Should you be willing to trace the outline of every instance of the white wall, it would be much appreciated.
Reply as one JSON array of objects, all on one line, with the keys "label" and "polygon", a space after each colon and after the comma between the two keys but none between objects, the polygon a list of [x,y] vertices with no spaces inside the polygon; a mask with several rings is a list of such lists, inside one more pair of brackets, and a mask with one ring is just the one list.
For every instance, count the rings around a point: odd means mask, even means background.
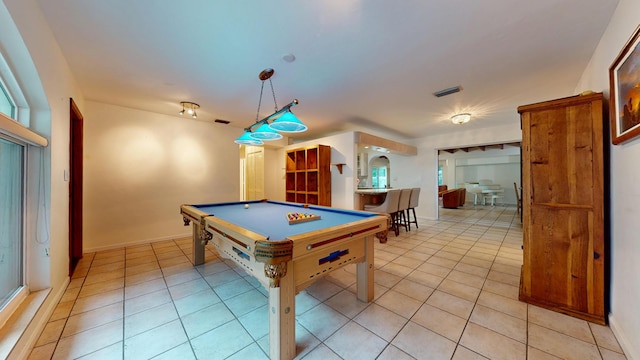
[{"label": "white wall", "polygon": [[[57,44],[35,1],[31,0],[3,0],[0,10],[3,20],[0,44],[9,64],[17,73],[18,80],[24,91],[31,108],[31,125],[33,129],[49,139],[49,145],[43,152],[43,161],[44,174],[42,212],[37,215],[46,221],[37,223],[38,229],[29,229],[28,237],[37,233],[37,247],[30,249],[29,268],[30,288],[35,289],[50,288],[51,292],[42,305],[21,339],[21,344],[15,348],[17,352],[28,350],[36,339],[65,289],[68,279],[69,260],[68,239],[68,198],[69,184],[64,179],[64,172],[69,169],[69,99],[73,97],[82,111],[83,97]],[[7,25],[20,33],[5,30]],[[27,214],[29,218],[36,214]],[[21,353],[15,356],[25,355]]]},{"label": "white wall", "polygon": [[283,166],[275,165],[277,166],[271,166],[274,164],[284,163],[283,156],[278,148],[271,148],[264,146],[264,176],[265,198],[280,201],[285,201],[284,184],[285,174],[281,169]]},{"label": "white wall", "polygon": [[277,173],[265,179],[265,188],[273,191],[267,194],[267,198],[284,201],[285,197],[285,156],[287,150],[317,145],[324,145],[331,146],[331,164],[340,163],[345,164],[342,168],[342,175],[338,170],[336,166],[331,165],[330,169],[331,173],[332,199],[332,207],[347,209],[354,209],[354,199],[356,168],[356,146],[354,142],[355,136],[355,132],[347,132],[331,136],[321,138],[311,141],[301,142],[278,149],[276,157],[278,162],[276,166]]},{"label": "white wall", "polygon": [[[622,144],[614,146],[610,145],[610,183],[611,189],[610,210],[611,224],[609,254],[610,252],[610,325],[619,340],[628,359],[640,359],[640,312],[638,308],[640,301],[640,282],[637,277],[640,272],[640,242],[637,235],[640,231],[640,188],[639,184],[640,170],[637,163],[640,156],[640,137]],[[608,99],[609,93],[608,69],[633,33],[640,22],[640,0],[620,0],[618,7],[576,89],[576,93],[589,89],[597,92],[603,91]],[[607,137],[609,144],[611,139]]]},{"label": "white wall", "polygon": [[189,235],[192,228],[184,226],[178,210],[181,204],[196,204],[239,200],[239,147],[233,141],[237,135],[237,129],[216,123],[175,116],[164,115],[90,101],[86,101],[85,120],[84,177],[84,251],[88,252],[138,243],[143,243]]},{"label": "white wall", "polygon": [[[46,102],[36,103],[33,110],[32,123],[37,131],[50,138],[49,146],[45,151],[45,162],[47,175],[46,184],[50,204],[48,216],[50,220],[49,238],[51,270],[50,274],[51,278],[50,282],[40,283],[41,286],[60,284],[66,280],[68,265],[68,182],[64,181],[64,171],[69,169],[69,98],[73,97],[81,107],[82,96],[63,56],[38,7],[33,1],[5,0],[4,2],[12,17],[35,65],[39,76],[28,80],[41,82],[46,94]],[[33,254],[37,259],[43,257],[44,251]],[[20,58],[15,65],[20,65]]]}]

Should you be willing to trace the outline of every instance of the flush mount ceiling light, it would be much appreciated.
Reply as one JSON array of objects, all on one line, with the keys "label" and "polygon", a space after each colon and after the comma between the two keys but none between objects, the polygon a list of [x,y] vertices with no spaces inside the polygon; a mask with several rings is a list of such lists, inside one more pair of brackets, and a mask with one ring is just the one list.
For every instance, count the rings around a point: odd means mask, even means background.
[{"label": "flush mount ceiling light", "polygon": [[471,117],[471,114],[467,113],[459,113],[461,114],[457,114],[451,117],[451,120],[453,124],[464,124],[470,121]]},{"label": "flush mount ceiling light", "polygon": [[[235,143],[249,145],[261,145],[265,141],[281,139],[283,137],[279,132],[292,133],[306,131],[308,127],[300,121],[291,111],[291,107],[298,104],[298,100],[294,99],[291,103],[285,105],[282,109],[278,109],[275,94],[271,80],[270,80],[274,73],[273,69],[268,68],[262,71],[259,75],[261,82],[261,88],[255,123],[244,129],[244,133],[240,137],[235,140]],[[264,81],[269,80],[276,112],[258,121],[264,86]]]},{"label": "flush mount ceiling light", "polygon": [[193,119],[197,118],[197,115],[196,110],[200,108],[201,107],[197,104],[192,102],[186,101],[184,101],[180,103],[182,106],[182,110],[178,112],[180,113],[178,114],[183,115],[185,112],[189,114]]}]

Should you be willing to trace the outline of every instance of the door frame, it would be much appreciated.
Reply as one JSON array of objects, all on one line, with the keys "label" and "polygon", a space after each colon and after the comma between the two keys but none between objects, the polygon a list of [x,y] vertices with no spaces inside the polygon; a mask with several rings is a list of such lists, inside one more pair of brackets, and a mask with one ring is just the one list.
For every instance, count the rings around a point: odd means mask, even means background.
[{"label": "door frame", "polygon": [[64,175],[69,181],[69,275],[71,276],[76,266],[82,257],[83,253],[83,131],[84,119],[73,98],[70,98],[70,171]]}]

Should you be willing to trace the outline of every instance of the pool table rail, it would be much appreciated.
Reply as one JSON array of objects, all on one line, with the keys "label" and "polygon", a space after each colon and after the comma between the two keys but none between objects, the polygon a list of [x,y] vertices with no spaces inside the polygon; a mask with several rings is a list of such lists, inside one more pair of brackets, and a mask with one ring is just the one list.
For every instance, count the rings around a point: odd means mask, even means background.
[{"label": "pool table rail", "polygon": [[[189,226],[192,221],[194,224],[194,232],[197,228],[198,233],[193,235],[199,238],[200,246],[204,247],[211,238],[211,234],[205,231],[205,218],[210,215],[190,205],[183,204],[185,205],[181,205],[181,214],[183,217],[184,226]],[[204,260],[204,252],[202,252],[202,258],[201,262],[205,261]],[[198,260],[194,258],[194,261],[197,265]],[[194,246],[198,245],[194,243]]]},{"label": "pool table rail", "polygon": [[[264,265],[264,273],[270,280],[269,287],[279,287],[280,279],[287,274],[287,262],[291,261],[293,250],[293,241],[289,239],[277,240],[268,240],[265,236],[244,228],[232,223],[214,216],[209,216],[204,218],[204,231],[208,233],[211,238],[218,237],[225,239],[238,246],[238,248],[232,246],[233,251],[240,257],[242,262],[250,262],[253,260]],[[216,241],[214,244],[218,250],[224,251],[224,244]],[[229,255],[233,255],[226,251],[225,251]]]}]

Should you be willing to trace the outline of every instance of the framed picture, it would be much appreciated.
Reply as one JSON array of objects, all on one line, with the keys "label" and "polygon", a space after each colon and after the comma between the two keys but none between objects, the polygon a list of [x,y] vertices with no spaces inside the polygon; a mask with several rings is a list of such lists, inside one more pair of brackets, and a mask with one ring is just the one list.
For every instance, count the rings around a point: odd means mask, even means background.
[{"label": "framed picture", "polygon": [[634,33],[615,60],[609,69],[610,85],[610,116],[612,136],[612,143],[616,145],[640,135],[640,25],[634,32]]}]

